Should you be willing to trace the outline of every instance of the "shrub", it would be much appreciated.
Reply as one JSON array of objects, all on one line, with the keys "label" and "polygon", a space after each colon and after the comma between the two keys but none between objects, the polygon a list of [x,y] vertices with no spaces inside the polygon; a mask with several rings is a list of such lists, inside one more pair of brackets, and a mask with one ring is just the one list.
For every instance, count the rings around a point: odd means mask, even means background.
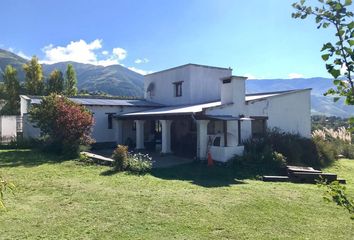
[{"label": "shrub", "polygon": [[313,140],[316,146],[318,163],[319,166],[326,166],[332,164],[336,158],[338,154],[338,149],[336,145],[331,142],[318,138],[314,138]]},{"label": "shrub", "polygon": [[249,165],[258,165],[272,170],[280,169],[287,164],[292,165],[301,165],[317,167],[323,167],[332,163],[336,158],[338,148],[333,144],[320,138],[310,139],[299,136],[301,135],[282,132],[278,129],[271,129],[261,138],[251,139],[244,141],[245,150],[242,159],[236,157],[235,161],[239,166],[242,161]]},{"label": "shrub", "polygon": [[48,96],[43,98],[41,104],[32,107],[30,111],[30,118],[37,128],[39,127],[43,136],[44,143],[46,149],[59,153],[69,155],[78,155],[80,145],[86,145],[92,143],[92,139],[90,138],[91,130],[94,122],[91,113],[86,108],[71,101],[67,98],[54,94]]},{"label": "shrub", "polygon": [[135,154],[129,154],[128,157],[128,170],[134,173],[138,173],[141,174],[149,172],[152,168],[152,158],[147,154],[137,153]]},{"label": "shrub", "polygon": [[129,171],[135,173],[145,173],[151,170],[152,166],[152,159],[148,154],[136,153],[129,153],[128,150],[128,146],[122,145],[118,145],[116,149],[114,151],[111,157],[115,160],[114,165],[114,169],[117,171]]},{"label": "shrub", "polygon": [[128,146],[122,145],[118,145],[116,149],[114,151],[112,155],[112,157],[115,161],[114,164],[114,168],[118,171],[123,171],[127,169],[128,165]]},{"label": "shrub", "polygon": [[354,145],[352,144],[347,144],[343,145],[341,153],[344,157],[351,159],[354,159]]}]

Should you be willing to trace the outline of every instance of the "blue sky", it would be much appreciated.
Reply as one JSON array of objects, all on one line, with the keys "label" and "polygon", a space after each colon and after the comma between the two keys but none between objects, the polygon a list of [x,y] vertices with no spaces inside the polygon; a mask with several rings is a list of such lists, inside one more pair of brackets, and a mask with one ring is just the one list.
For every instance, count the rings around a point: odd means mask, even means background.
[{"label": "blue sky", "polygon": [[317,30],[313,19],[300,20],[291,18],[292,9],[291,5],[295,0],[169,0],[128,0],[124,1],[112,0],[80,0],[70,1],[66,0],[54,1],[32,0],[0,0],[1,10],[0,19],[1,25],[0,48],[7,49],[25,56],[37,55],[43,62],[49,63],[66,60],[73,60],[88,63],[106,65],[118,63],[142,73],[160,70],[188,63],[194,63],[233,68],[234,75],[246,75],[252,78],[279,78],[328,76],[319,53],[323,43],[334,40],[332,30]]}]

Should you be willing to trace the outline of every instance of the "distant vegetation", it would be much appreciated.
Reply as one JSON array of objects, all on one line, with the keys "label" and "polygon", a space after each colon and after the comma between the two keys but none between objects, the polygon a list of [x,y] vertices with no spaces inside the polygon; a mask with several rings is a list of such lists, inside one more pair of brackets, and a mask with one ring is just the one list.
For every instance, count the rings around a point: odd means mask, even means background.
[{"label": "distant vegetation", "polygon": [[341,127],[344,127],[348,129],[350,126],[349,121],[348,123],[348,118],[344,118],[333,116],[315,115],[311,117],[312,123],[312,131],[320,129],[327,128],[336,130]]}]

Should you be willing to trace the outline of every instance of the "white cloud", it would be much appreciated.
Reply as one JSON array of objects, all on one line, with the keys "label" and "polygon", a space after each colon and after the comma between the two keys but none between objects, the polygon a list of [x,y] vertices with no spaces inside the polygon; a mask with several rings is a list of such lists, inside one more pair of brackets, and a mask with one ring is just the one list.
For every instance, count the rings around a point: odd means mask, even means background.
[{"label": "white cloud", "polygon": [[243,74],[243,76],[247,77],[249,79],[257,79],[255,75],[247,73]]},{"label": "white cloud", "polygon": [[112,53],[116,55],[118,58],[118,60],[122,60],[126,58],[127,54],[127,51],[125,49],[121,48],[114,48],[112,51]]},{"label": "white cloud", "polygon": [[32,59],[30,57],[21,51],[20,51],[16,53],[18,54],[16,55],[18,55],[23,58],[27,60]]},{"label": "white cloud", "polygon": [[290,73],[289,75],[288,73],[288,78],[292,79],[295,78],[302,78],[305,76],[303,74],[295,73]]},{"label": "white cloud", "polygon": [[141,59],[139,58],[134,61],[136,64],[147,63],[149,62],[149,59],[145,58]]},{"label": "white cloud", "polygon": [[22,51],[15,51],[15,49],[11,47],[7,48],[7,50],[27,60],[31,59],[29,58],[31,57],[27,55]]},{"label": "white cloud", "polygon": [[68,45],[64,47],[60,46],[54,47],[53,44],[44,47],[42,50],[45,54],[45,60],[42,62],[51,63],[67,61],[73,61],[83,63],[88,63],[95,64],[97,61],[97,57],[94,51],[101,48],[102,44],[101,45],[102,40],[97,39],[88,44],[83,40],[75,41],[71,41]]},{"label": "white cloud", "polygon": [[128,69],[129,69],[140,74],[144,75],[152,73],[154,71],[148,71],[140,69],[133,67],[128,67]]},{"label": "white cloud", "polygon": [[45,55],[44,60],[40,62],[49,64],[58,62],[71,61],[82,63],[105,66],[112,65],[120,64],[120,61],[126,58],[127,52],[125,49],[117,47],[112,49],[111,55],[106,49],[101,52],[104,57],[99,57],[99,53],[98,50],[102,49],[102,39],[97,39],[91,42],[87,42],[83,39],[76,41],[71,41],[68,45],[64,46],[54,46],[52,43],[42,49]]}]

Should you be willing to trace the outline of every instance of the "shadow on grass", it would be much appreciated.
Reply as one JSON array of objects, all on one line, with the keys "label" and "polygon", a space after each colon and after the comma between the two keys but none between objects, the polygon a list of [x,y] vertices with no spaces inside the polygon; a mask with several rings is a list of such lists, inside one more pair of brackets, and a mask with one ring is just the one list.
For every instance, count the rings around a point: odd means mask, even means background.
[{"label": "shadow on grass", "polygon": [[51,163],[53,164],[62,162],[68,160],[68,159],[62,156],[48,153],[44,153],[37,150],[28,149],[22,150],[14,149],[12,150],[4,150],[0,151],[0,168],[3,167],[19,167],[17,166],[32,167],[37,166],[42,164]]},{"label": "shadow on grass", "polygon": [[255,179],[258,175],[253,172],[248,172],[248,171],[239,169],[239,170],[231,166],[215,166],[209,167],[204,164],[200,163],[191,163],[187,164],[176,166],[169,168],[157,168],[152,170],[151,175],[161,179],[174,180],[188,181],[194,184],[201,186],[210,188],[215,187],[223,187],[232,185],[237,184],[245,184],[244,179]]}]

